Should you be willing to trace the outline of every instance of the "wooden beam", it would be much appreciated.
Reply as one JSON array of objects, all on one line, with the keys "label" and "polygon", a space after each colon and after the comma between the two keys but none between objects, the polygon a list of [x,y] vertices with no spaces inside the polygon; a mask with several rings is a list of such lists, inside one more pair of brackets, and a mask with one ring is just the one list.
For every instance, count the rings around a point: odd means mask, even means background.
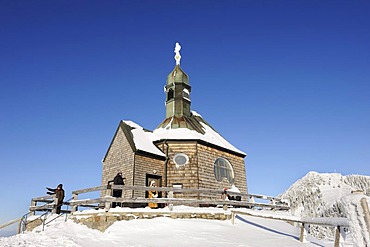
[{"label": "wooden beam", "polygon": [[[72,194],[79,194],[101,190],[110,189],[110,188],[114,189],[131,190],[135,190],[148,191],[154,189],[151,187],[141,186],[119,185],[114,185],[106,186],[108,185],[104,186],[99,186],[78,190],[72,191]],[[157,192],[158,191],[168,192],[170,191],[182,193],[205,193],[209,194],[220,195],[225,192],[224,190],[204,189],[185,188],[165,187],[156,187]],[[233,195],[240,195],[240,196],[249,198],[251,197],[261,199],[278,202],[282,200],[281,199],[276,197],[269,196],[256,194],[250,194],[227,191],[228,194]],[[37,200],[40,198],[34,198]]]},{"label": "wooden beam", "polygon": [[347,218],[329,217],[302,218],[295,216],[291,216],[274,214],[266,212],[258,212],[252,210],[232,209],[231,211],[237,214],[239,214],[270,219],[279,220],[289,222],[301,223],[319,225],[336,227],[339,225],[343,227],[349,227],[349,222]]},{"label": "wooden beam", "polygon": [[14,219],[6,223],[0,225],[0,229],[4,228],[15,223],[20,221],[22,218],[16,218],[18,219]]},{"label": "wooden beam", "polygon": [[72,194],[80,194],[84,193],[97,191],[107,189],[107,186],[95,186],[97,187],[93,187],[79,190],[72,191]]}]

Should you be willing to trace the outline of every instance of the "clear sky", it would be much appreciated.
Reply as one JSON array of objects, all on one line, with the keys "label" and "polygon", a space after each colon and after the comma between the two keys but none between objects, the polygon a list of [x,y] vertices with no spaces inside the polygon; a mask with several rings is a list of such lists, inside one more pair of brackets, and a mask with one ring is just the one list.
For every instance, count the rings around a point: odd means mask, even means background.
[{"label": "clear sky", "polygon": [[120,120],[131,120],[152,131],[165,117],[165,95],[163,91],[167,76],[175,66],[173,50],[176,42],[181,43],[181,67],[190,76],[192,108],[204,117],[225,139],[248,155],[245,159],[249,192],[270,195],[282,193],[293,183],[310,171],[370,175],[370,2],[366,0],[342,1],[303,0],[299,1],[121,1],[115,0],[93,1],[0,1],[0,173],[0,223],[18,217],[27,212],[31,197],[45,195],[45,186],[54,187],[61,182],[65,185],[66,199],[70,199],[72,190],[96,186],[101,184],[101,162]]}]

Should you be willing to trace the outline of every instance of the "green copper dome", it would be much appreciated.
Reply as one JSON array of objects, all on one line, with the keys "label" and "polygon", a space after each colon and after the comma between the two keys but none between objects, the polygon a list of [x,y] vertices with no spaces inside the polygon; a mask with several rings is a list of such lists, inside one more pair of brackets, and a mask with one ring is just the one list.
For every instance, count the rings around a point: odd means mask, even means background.
[{"label": "green copper dome", "polygon": [[181,68],[180,65],[176,65],[172,72],[168,75],[166,85],[171,85],[175,83],[184,83],[189,85],[189,81],[188,76]]}]

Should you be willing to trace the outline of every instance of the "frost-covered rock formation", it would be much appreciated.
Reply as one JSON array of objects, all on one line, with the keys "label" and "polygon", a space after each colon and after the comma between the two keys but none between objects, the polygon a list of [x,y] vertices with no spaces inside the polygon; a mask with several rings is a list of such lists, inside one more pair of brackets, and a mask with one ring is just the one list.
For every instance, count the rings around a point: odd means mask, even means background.
[{"label": "frost-covered rock formation", "polygon": [[[362,192],[368,196],[370,196],[370,176],[354,175],[350,175],[344,176],[337,173],[325,173],[309,172],[308,174],[296,182],[280,196],[283,199],[289,201],[292,214],[296,216],[307,217],[347,217],[348,213],[345,206],[346,202],[342,199],[354,192]],[[319,238],[323,238],[332,237],[334,232],[332,228],[324,228],[316,226],[310,226],[309,232]]]}]

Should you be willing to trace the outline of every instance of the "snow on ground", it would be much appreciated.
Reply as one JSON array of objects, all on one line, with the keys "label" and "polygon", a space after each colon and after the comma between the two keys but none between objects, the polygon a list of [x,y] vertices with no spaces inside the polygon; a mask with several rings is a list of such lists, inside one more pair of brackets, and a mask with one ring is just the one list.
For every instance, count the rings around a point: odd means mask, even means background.
[{"label": "snow on ground", "polygon": [[[67,246],[72,247],[134,246],[140,247],[151,246],[223,246],[276,247],[283,246],[287,247],[294,246],[334,246],[333,242],[328,240],[317,240],[311,236],[307,236],[307,242],[303,243],[298,241],[300,229],[280,220],[272,220],[250,216],[237,216],[234,226],[230,221],[190,219],[174,219],[163,217],[151,219],[141,219],[116,222],[103,233],[75,223],[69,220],[65,221],[63,216],[46,226],[45,232],[38,228],[33,231],[9,237],[0,237],[0,247],[10,247],[14,246],[25,247]],[[370,208],[370,198],[364,194],[370,194],[370,177],[355,175],[341,177],[335,174],[331,176],[327,174],[322,175],[312,172],[296,183],[285,193],[285,197],[289,198],[294,214],[280,211],[275,212],[259,210],[252,210],[254,215],[264,216],[273,213],[275,218],[279,217],[295,219],[299,218],[328,216],[329,217],[338,217],[338,211],[343,219],[349,219],[350,227],[342,247],[350,246],[355,247],[370,246],[370,238],[364,219],[364,213],[359,201],[365,197]],[[219,212],[223,208],[193,208],[182,206],[175,206],[173,212],[188,212],[201,213],[205,212],[212,213]],[[118,213],[134,211],[144,211],[153,212],[151,208],[131,209],[118,207],[110,210],[111,213]],[[101,213],[105,210],[86,210],[74,214],[78,217],[86,217],[86,214]],[[340,206],[335,214],[326,214],[327,207],[335,203]],[[327,239],[331,236],[326,232],[316,228]],[[169,210],[165,208],[154,210],[157,212]],[[350,192],[348,186],[351,186],[353,191],[360,191],[355,193]],[[296,214],[300,207],[304,213]]]},{"label": "snow on ground", "polygon": [[329,241],[320,241],[308,236],[308,241],[304,243],[299,242],[299,229],[285,222],[245,216],[237,216],[234,226],[230,221],[207,220],[193,219],[173,219],[165,217],[160,217],[152,219],[145,219],[116,222],[104,232],[91,229],[83,225],[76,224],[70,220],[65,221],[63,216],[45,227],[45,231],[41,231],[41,228],[37,228],[33,231],[6,238],[0,238],[0,246],[5,247],[17,246],[22,247],[44,247],[49,246],[57,247],[61,246],[76,247],[98,247],[133,246],[140,247],[149,246],[153,247],[158,246],[200,246],[204,247],[211,246],[230,246],[234,247],[238,246],[263,247],[273,246],[276,247],[283,246],[287,247],[306,246],[333,246],[333,242]]}]

